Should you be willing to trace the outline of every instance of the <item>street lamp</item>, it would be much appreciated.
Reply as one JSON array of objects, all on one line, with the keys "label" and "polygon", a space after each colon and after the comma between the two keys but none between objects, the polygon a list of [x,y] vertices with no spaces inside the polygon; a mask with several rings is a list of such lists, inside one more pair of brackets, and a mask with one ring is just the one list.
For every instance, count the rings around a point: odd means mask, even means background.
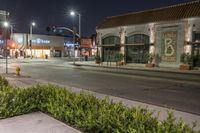
[{"label": "street lamp", "polygon": [[78,13],[74,11],[71,11],[70,14],[71,16],[75,16],[77,14],[79,18],[79,38],[81,38],[81,15]]},{"label": "street lamp", "polygon": [[37,25],[36,24],[35,22],[32,22],[30,26],[30,44],[31,56],[31,60],[32,58],[32,37],[33,27]]},{"label": "street lamp", "polygon": [[[75,12],[76,11],[71,11],[70,14],[71,16],[75,16],[77,14],[79,18],[79,38],[81,38],[81,15],[80,14]],[[74,65],[75,63],[75,41],[76,33],[76,29],[74,26],[73,30],[74,32]]]},{"label": "street lamp", "polygon": [[5,37],[6,51],[6,75],[8,72],[8,57],[7,53],[8,55],[7,44],[7,29],[9,26],[9,22],[5,21],[3,24],[3,26],[5,29]]}]

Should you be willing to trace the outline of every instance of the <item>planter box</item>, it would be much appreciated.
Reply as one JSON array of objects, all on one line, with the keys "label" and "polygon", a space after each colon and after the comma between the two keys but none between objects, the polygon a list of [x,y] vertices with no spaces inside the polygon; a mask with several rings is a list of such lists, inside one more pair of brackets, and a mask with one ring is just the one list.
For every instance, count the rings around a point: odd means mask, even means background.
[{"label": "planter box", "polygon": [[181,65],[180,65],[179,69],[182,70],[191,70],[191,66],[187,64],[183,64]]},{"label": "planter box", "polygon": [[155,67],[155,64],[145,64],[145,67],[151,68]]},{"label": "planter box", "polygon": [[116,66],[121,66],[125,65],[124,61],[118,61],[117,63],[116,61]]},{"label": "planter box", "polygon": [[95,61],[96,64],[101,64],[101,61]]}]

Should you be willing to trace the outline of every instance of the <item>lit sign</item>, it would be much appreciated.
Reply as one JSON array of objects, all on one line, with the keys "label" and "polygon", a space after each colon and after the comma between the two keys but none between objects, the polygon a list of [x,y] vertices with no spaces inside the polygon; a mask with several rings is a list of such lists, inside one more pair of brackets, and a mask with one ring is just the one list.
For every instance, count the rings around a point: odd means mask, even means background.
[{"label": "lit sign", "polygon": [[4,40],[0,40],[0,44],[4,44]]},{"label": "lit sign", "polygon": [[32,42],[36,44],[50,44],[50,40],[46,40],[38,38],[36,39],[32,39]]},{"label": "lit sign", "polygon": [[21,44],[22,42],[23,44],[23,38],[17,38],[17,42]]},{"label": "lit sign", "polygon": [[[69,46],[67,47],[74,46],[74,44],[74,43],[70,41],[66,41],[65,43],[64,41],[64,46]],[[75,45],[78,45],[78,41],[76,44],[75,42]]]}]

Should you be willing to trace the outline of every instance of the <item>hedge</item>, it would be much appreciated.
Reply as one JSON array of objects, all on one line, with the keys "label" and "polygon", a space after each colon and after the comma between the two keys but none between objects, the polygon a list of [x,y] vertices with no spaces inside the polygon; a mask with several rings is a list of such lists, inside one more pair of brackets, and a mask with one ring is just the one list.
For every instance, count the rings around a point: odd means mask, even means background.
[{"label": "hedge", "polygon": [[37,111],[41,111],[51,115],[55,118],[59,120],[84,132],[91,133],[194,133],[200,131],[194,131],[195,124],[193,127],[190,127],[182,121],[175,119],[172,113],[168,113],[168,118],[162,122],[158,120],[158,118],[152,116],[153,112],[149,111],[148,109],[140,108],[141,107],[135,108],[136,107],[129,108],[125,106],[120,103],[115,103],[107,98],[103,99],[98,99],[94,96],[83,92],[79,93],[74,93],[69,90],[53,85],[39,85],[27,88],[28,89],[19,88],[15,88],[10,86],[4,83],[8,82],[2,76],[0,79],[0,119],[11,117]]}]

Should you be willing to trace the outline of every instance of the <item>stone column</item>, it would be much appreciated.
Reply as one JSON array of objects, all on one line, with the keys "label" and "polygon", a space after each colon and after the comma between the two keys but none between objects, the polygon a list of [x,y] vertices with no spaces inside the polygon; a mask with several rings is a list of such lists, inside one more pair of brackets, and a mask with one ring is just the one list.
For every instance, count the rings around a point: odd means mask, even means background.
[{"label": "stone column", "polygon": [[[102,42],[101,33],[99,32],[97,32],[97,37],[96,38],[97,44],[98,46],[102,46]],[[98,54],[102,59],[102,49],[101,51],[102,47],[97,47],[98,53]]]},{"label": "stone column", "polygon": [[120,28],[120,34],[119,32],[120,36],[120,45],[124,45],[122,46],[121,47],[120,52],[125,55],[125,45],[124,47],[125,41],[125,28],[123,27]]}]

